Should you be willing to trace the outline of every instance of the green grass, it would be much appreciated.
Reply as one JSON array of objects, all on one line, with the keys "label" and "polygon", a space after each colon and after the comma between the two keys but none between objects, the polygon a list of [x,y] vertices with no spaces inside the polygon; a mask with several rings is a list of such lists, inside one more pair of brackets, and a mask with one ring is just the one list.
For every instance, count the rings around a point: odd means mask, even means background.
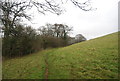
[{"label": "green grass", "polygon": [[47,69],[48,67],[48,78],[51,79],[114,79],[112,78],[117,79],[118,77],[118,33],[114,33],[109,35],[108,35],[94,39],[87,41],[79,43],[69,46],[61,48],[57,48],[48,50],[45,50],[36,54],[33,54],[19,58],[12,59],[8,60],[5,60],[3,63],[3,78],[6,79],[41,79],[45,78],[45,70],[46,66],[45,61],[46,59],[48,63]]},{"label": "green grass", "polygon": [[40,79],[44,78],[45,64],[44,59],[42,55],[37,53],[38,54],[32,54],[27,56],[21,57],[23,58],[18,58],[7,60],[4,62],[3,63],[3,79],[37,79],[42,78]]}]

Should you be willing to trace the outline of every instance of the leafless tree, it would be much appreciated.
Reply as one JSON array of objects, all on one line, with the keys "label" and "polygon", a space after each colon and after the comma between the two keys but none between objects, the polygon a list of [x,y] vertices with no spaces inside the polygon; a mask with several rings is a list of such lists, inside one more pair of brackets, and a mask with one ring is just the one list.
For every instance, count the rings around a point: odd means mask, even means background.
[{"label": "leafless tree", "polygon": [[76,43],[88,40],[81,34],[77,34],[75,37],[75,39]]},{"label": "leafless tree", "polygon": [[[60,4],[64,4],[63,1],[63,0],[62,0],[59,1],[62,3],[58,3],[56,2],[60,0],[44,0],[40,1],[42,2],[33,1],[35,0],[30,0],[24,1],[26,0],[21,1],[9,0],[1,0],[0,3],[0,19],[2,23],[4,26],[4,35],[7,36],[12,35],[12,32],[14,32],[13,30],[16,24],[16,22],[21,20],[21,18],[25,18],[26,19],[31,20],[30,14],[29,16],[26,12],[31,9],[31,8],[36,7],[38,11],[39,12],[43,14],[46,14],[44,13],[49,12],[59,15],[63,12],[63,9],[62,9]],[[65,1],[67,2],[70,1],[76,6],[85,11],[88,11],[92,9],[91,7],[89,8],[88,8],[90,0],[87,1],[83,3],[78,2],[80,1],[74,0],[64,0]]]}]

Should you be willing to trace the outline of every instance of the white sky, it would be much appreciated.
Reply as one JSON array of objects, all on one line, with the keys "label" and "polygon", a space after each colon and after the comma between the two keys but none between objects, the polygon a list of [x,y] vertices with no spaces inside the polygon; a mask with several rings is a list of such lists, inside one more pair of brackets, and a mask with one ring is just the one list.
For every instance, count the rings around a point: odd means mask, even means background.
[{"label": "white sky", "polygon": [[64,23],[68,25],[69,26],[73,26],[73,30],[71,34],[69,35],[74,36],[77,34],[81,34],[87,38],[88,39],[96,38],[97,37],[112,33],[118,31],[118,1],[120,0],[91,0],[92,4],[93,9],[94,8],[98,8],[97,9],[96,11],[88,11],[88,12],[80,10],[77,6],[76,8],[72,3],[69,3],[64,5],[66,10],[66,12],[65,12],[59,16],[56,15],[51,13],[47,13],[46,15],[36,13],[38,12],[34,10],[29,11],[33,13],[30,14],[35,14],[35,15],[32,21],[35,24],[28,23],[27,21],[27,23],[31,25],[32,27],[37,28],[46,24],[46,23],[50,23],[52,24],[57,23],[61,23],[65,24]]}]

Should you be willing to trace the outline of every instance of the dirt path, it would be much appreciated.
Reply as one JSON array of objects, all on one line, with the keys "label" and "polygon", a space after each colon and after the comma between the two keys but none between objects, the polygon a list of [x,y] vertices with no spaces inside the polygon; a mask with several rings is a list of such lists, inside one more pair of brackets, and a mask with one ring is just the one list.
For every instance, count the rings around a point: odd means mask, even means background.
[{"label": "dirt path", "polygon": [[45,78],[47,81],[48,77],[48,63],[46,59],[45,60],[45,67],[46,65],[45,72]]},{"label": "dirt path", "polygon": [[49,73],[49,69],[48,58],[49,56],[48,55],[52,53],[54,50],[50,51],[49,52],[49,53],[44,54],[45,66],[45,72],[44,76],[46,81],[48,80]]}]

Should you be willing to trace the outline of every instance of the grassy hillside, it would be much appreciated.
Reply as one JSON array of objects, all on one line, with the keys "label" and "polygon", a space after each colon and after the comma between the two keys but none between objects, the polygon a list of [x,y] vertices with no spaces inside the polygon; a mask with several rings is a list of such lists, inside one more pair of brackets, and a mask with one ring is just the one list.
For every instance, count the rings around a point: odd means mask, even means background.
[{"label": "grassy hillside", "polygon": [[12,59],[8,60],[5,60],[3,63],[3,78],[6,79],[28,79],[44,79],[42,78],[55,79],[76,79],[80,78],[81,79],[106,79],[117,78],[118,74],[118,33],[114,33],[103,37],[101,37],[84,42],[61,48],[57,48],[43,51],[35,54],[33,54],[19,58]]}]

